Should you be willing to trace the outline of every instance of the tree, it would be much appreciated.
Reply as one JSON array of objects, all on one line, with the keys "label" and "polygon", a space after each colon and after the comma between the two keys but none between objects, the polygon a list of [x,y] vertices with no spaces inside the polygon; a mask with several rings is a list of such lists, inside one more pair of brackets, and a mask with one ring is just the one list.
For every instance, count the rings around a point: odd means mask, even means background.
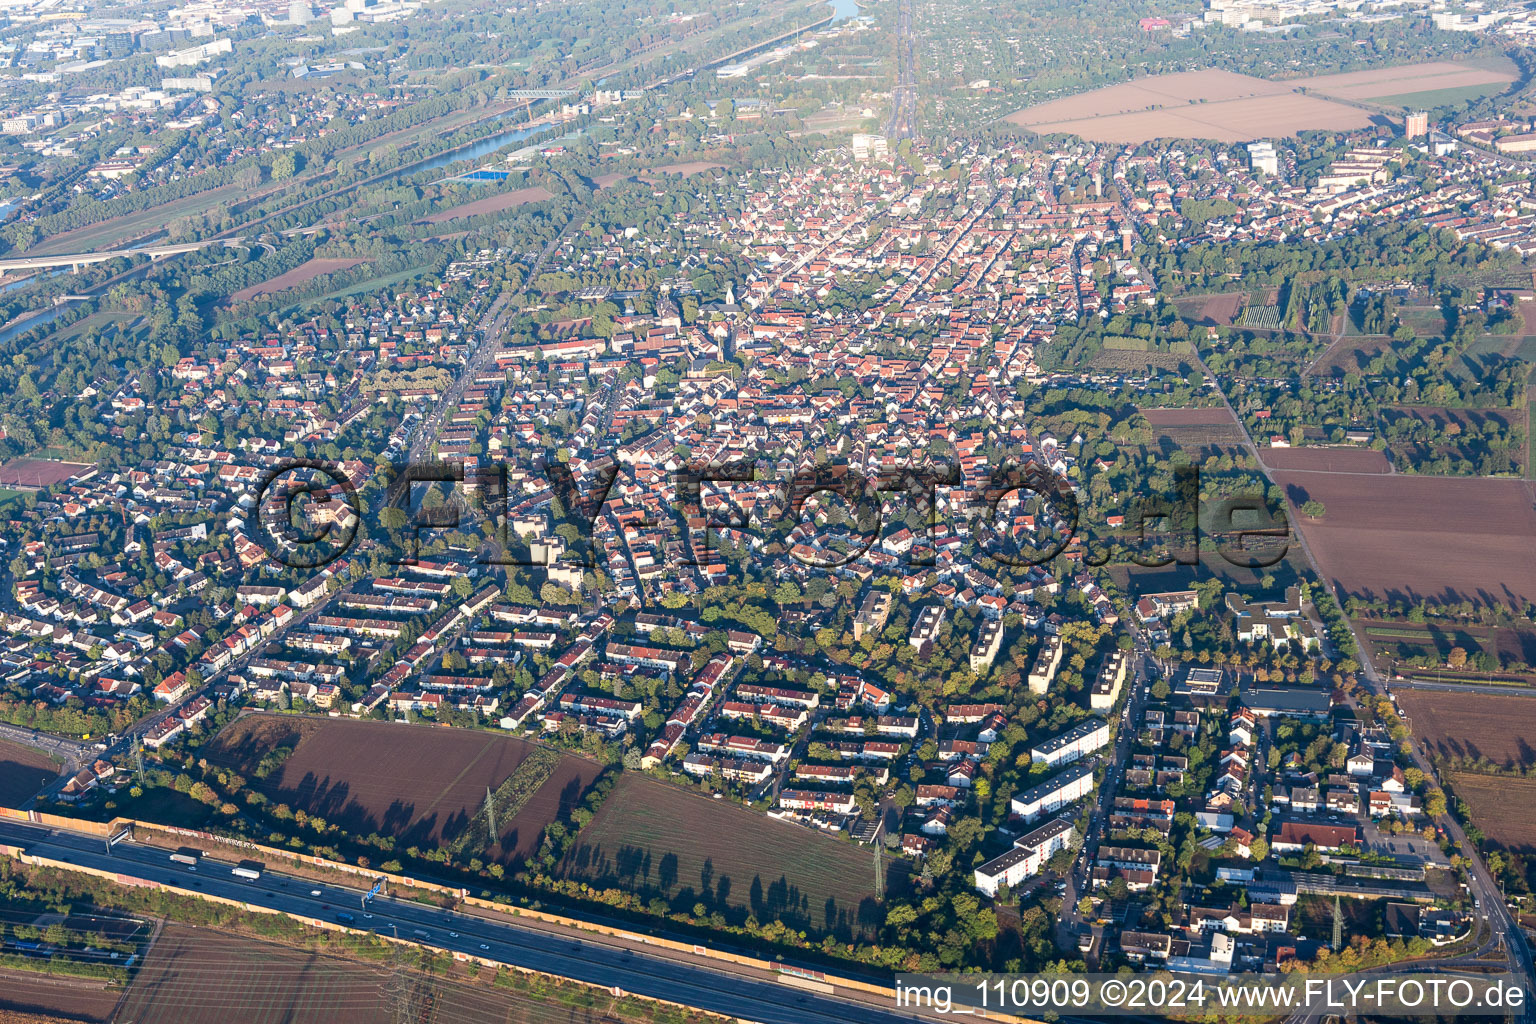
[{"label": "tree", "polygon": [[1467,664],[1467,652],[1463,647],[1457,646],[1453,646],[1449,653],[1447,660],[1447,664],[1453,669],[1461,669]]},{"label": "tree", "polygon": [[1326,513],[1326,509],[1323,503],[1315,499],[1310,499],[1301,505],[1300,510],[1302,513],[1312,519],[1321,519]]}]

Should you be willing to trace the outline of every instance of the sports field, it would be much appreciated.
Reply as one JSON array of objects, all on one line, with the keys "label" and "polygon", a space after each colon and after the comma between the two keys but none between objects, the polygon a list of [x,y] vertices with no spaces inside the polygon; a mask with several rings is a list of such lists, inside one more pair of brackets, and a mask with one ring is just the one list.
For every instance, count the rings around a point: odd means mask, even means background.
[{"label": "sports field", "polygon": [[78,474],[93,467],[88,464],[76,463],[37,458],[17,458],[0,465],[0,487],[34,490],[62,484]]}]

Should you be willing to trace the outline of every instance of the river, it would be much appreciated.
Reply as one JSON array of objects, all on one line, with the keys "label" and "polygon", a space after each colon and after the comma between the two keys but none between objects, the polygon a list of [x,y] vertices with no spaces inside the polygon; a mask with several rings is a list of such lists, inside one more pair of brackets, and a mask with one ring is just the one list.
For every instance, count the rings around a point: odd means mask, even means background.
[{"label": "river", "polygon": [[399,173],[402,177],[445,167],[457,162],[478,160],[512,143],[519,142],[556,127],[555,125],[540,125],[514,128],[485,137],[466,147],[441,154],[417,164],[401,168]]},{"label": "river", "polygon": [[828,0],[828,4],[833,10],[832,25],[860,16],[860,9],[856,0]]},{"label": "river", "polygon": [[69,305],[58,305],[30,314],[25,314],[11,325],[0,331],[0,345],[7,343],[21,334],[54,321],[67,309]]},{"label": "river", "polygon": [[[400,168],[399,175],[403,177],[426,171],[437,170],[462,161],[474,161],[491,154],[510,144],[523,141],[560,125],[540,125],[514,128],[485,137],[466,147],[443,153],[421,162]],[[828,0],[828,5],[832,10],[832,23],[836,24],[860,16],[860,7],[856,0]],[[601,88],[602,80],[596,84]]]}]

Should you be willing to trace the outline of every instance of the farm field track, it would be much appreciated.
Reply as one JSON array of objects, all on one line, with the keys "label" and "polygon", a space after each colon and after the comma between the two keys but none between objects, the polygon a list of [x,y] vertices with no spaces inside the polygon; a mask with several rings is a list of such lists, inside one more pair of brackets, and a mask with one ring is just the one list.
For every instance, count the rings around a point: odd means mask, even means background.
[{"label": "farm field track", "polygon": [[1404,688],[1396,691],[1397,700],[1411,720],[1414,733],[1433,755],[1477,759],[1485,757],[1498,767],[1524,767],[1536,765],[1536,699],[1520,695],[1470,694]]},{"label": "farm field track", "polygon": [[[246,716],[227,726],[208,746],[208,761],[242,772],[252,786],[272,799],[339,825],[351,833],[393,835],[401,845],[436,846],[456,836],[483,805],[487,788],[496,788],[527,758],[534,745],[518,738],[475,730],[341,719],[320,719],[256,714]],[[598,774],[599,765],[578,757],[563,754],[558,768],[514,818],[498,822],[502,835],[491,855],[503,860],[531,852],[544,827],[576,803]],[[251,775],[264,755],[285,744],[294,744],[294,752],[277,771],[264,780]]]},{"label": "farm field track", "polygon": [[1116,143],[1136,143],[1158,138],[1199,138],[1232,143],[1252,138],[1254,124],[1264,124],[1269,135],[1287,135],[1303,129],[1348,130],[1369,126],[1369,115],[1362,110],[1319,97],[1299,94],[1289,85],[1230,72],[1210,70],[1153,76],[1034,106],[1006,116],[1007,121],[1039,133],[1071,133],[1089,140]]},{"label": "farm field track", "polygon": [[242,289],[232,294],[229,299],[234,302],[242,302],[267,294],[274,294],[305,283],[317,277],[351,268],[365,261],[351,258],[313,258],[281,275]]},{"label": "farm field track", "polygon": [[[158,1024],[390,1024],[399,1020],[512,1022],[582,1024],[638,1019],[613,1013],[614,998],[603,992],[594,992],[590,1007],[546,1000],[472,979],[456,965],[445,976],[391,971],[387,966],[173,923],[165,928],[125,997],[118,1021],[152,1021]],[[401,1005],[412,1009],[406,1018],[395,1013]],[[590,990],[572,987],[572,992],[586,995]]]},{"label": "farm field track", "polygon": [[[647,778],[626,774],[619,780],[595,818],[582,831],[560,870],[563,876],[602,888],[618,888],[644,896],[659,896],[686,908],[700,901],[713,909],[725,904],[739,912],[748,909],[760,920],[778,919],[793,927],[841,935],[870,934],[883,918],[874,894],[873,853],[792,823],[778,821],[733,803],[718,801]],[[899,890],[905,883],[900,860],[887,865],[887,888]]]},{"label": "farm field track", "polygon": [[50,1024],[55,1021],[85,1022],[89,1024],[103,1024],[110,1020],[123,992],[121,988],[106,987],[100,982],[87,979],[55,978],[23,971],[0,970],[0,1024]]},{"label": "farm field track", "polygon": [[457,219],[499,212],[519,206],[552,198],[552,194],[542,187],[534,186],[493,195],[449,208],[423,218],[419,223],[438,224]]},{"label": "farm field track", "polygon": [[1469,804],[1472,821],[1494,845],[1513,852],[1527,853],[1536,850],[1536,779],[1511,776],[1452,772],[1448,778],[1455,795]]},{"label": "farm field track", "polygon": [[[1353,474],[1280,470],[1273,473],[1292,505],[1291,514],[1329,579],[1348,597],[1453,601],[1498,604],[1536,600],[1536,555],[1529,540],[1536,535],[1536,515],[1531,484],[1514,479],[1433,477],[1396,474]],[[1301,516],[1299,506],[1310,498],[1323,502],[1327,512],[1321,520]]]},{"label": "farm field track", "polygon": [[1392,466],[1384,454],[1368,448],[1346,447],[1303,447],[1299,448],[1260,448],[1262,462],[1273,471],[1387,474],[1392,473]]},{"label": "farm field track", "polygon": [[46,783],[59,775],[59,766],[44,753],[28,746],[0,739],[0,806],[15,807],[29,799]]},{"label": "farm field track", "polygon": [[1286,84],[1343,100],[1379,100],[1397,98],[1410,98],[1416,93],[1466,89],[1471,87],[1506,86],[1517,77],[1511,73],[1455,62],[1437,61],[1390,68],[1383,68],[1290,80]]}]

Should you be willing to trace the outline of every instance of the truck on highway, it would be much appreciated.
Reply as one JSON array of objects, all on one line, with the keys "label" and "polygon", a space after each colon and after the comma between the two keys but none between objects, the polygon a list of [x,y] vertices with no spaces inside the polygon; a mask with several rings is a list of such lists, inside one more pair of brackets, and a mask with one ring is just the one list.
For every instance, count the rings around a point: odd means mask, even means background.
[{"label": "truck on highway", "polygon": [[263,865],[252,862],[244,862],[231,870],[232,875],[241,878],[254,881],[260,878],[265,865]]},{"label": "truck on highway", "polygon": [[201,852],[190,848],[180,848],[178,851],[170,855],[169,861],[195,867],[199,863]]}]

